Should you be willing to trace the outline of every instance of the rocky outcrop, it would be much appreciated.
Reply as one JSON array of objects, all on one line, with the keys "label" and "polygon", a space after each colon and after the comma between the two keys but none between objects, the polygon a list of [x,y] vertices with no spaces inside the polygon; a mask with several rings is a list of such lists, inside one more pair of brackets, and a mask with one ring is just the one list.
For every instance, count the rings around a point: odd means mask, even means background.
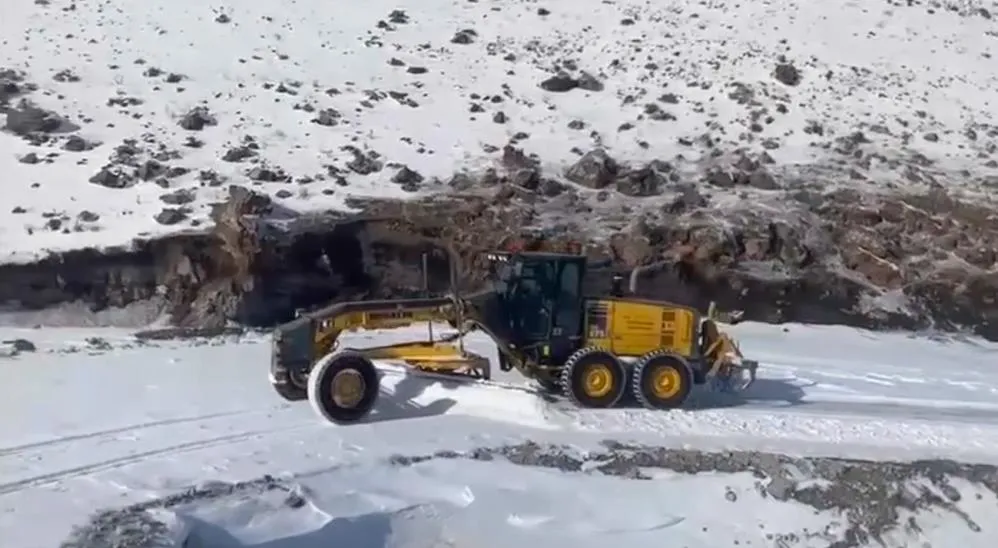
[{"label": "rocky outcrop", "polygon": [[[562,175],[541,173],[535,160],[509,146],[498,169],[477,176],[460,175],[450,182],[455,192],[415,201],[354,200],[355,213],[300,215],[282,209],[267,196],[233,185],[227,201],[214,207],[210,232],[138,243],[130,250],[74,251],[33,264],[0,266],[0,302],[31,310],[79,300],[97,309],[156,299],[176,324],[186,327],[218,327],[234,322],[262,327],[292,318],[295,310],[320,306],[334,300],[397,297],[446,292],[450,284],[450,251],[459,258],[460,282],[466,289],[482,283],[485,273],[482,252],[511,246],[530,250],[581,251],[615,267],[593,272],[592,291],[608,288],[612,273],[652,263],[664,265],[640,281],[639,293],[704,308],[713,300],[723,308],[744,310],[746,319],[770,322],[836,323],[869,327],[962,329],[998,340],[998,275],[995,271],[998,220],[986,200],[970,201],[931,185],[922,192],[866,193],[855,189],[823,190],[821,184],[788,186],[758,159],[739,157],[726,167],[707,170],[698,184],[662,162],[641,166],[622,166],[601,150],[585,155]],[[635,184],[645,192],[629,194]],[[423,256],[429,259],[424,280]]]}]

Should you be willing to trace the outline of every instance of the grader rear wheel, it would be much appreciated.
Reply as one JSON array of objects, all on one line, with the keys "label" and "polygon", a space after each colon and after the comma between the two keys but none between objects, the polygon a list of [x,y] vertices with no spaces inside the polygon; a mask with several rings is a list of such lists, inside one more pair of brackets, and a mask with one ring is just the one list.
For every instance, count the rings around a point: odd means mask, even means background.
[{"label": "grader rear wheel", "polygon": [[672,409],[680,407],[685,401],[692,389],[693,377],[690,367],[681,357],[665,352],[652,352],[644,356],[635,363],[633,371],[633,389],[635,398],[645,407],[651,409]]},{"label": "grader rear wheel", "polygon": [[352,352],[344,352],[326,356],[315,365],[309,375],[308,382],[308,398],[314,410],[321,416],[333,423],[342,424],[355,422],[367,416],[376,403],[379,392],[379,375],[372,362],[362,355]]},{"label": "grader rear wheel", "polygon": [[589,408],[607,408],[615,406],[626,392],[627,377],[624,365],[609,351],[598,348],[582,348],[567,360],[561,372],[561,388],[577,406]]}]

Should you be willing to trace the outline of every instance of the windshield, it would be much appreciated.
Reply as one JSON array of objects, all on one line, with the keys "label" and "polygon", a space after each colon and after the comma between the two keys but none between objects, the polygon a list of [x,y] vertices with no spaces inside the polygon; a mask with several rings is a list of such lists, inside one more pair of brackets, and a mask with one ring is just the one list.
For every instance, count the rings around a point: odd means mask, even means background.
[{"label": "windshield", "polygon": [[519,278],[522,271],[523,265],[521,260],[512,260],[507,256],[490,256],[493,281],[495,289],[501,292],[505,292],[510,286],[510,284]]}]

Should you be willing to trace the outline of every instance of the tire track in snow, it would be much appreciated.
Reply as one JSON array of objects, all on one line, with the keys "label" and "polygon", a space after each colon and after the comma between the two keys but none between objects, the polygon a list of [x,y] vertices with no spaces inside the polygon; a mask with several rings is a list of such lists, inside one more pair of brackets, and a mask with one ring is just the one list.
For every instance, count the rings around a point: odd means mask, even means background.
[{"label": "tire track in snow", "polygon": [[18,445],[0,448],[0,457],[13,456],[31,450],[48,448],[68,443],[98,438],[113,435],[139,431],[160,427],[202,422],[222,418],[226,418],[251,414],[271,412],[282,408],[280,405],[264,410],[250,410],[216,413],[140,423],[127,426],[72,435]]},{"label": "tire track in snow", "polygon": [[[877,365],[857,371],[842,371],[835,367],[825,368],[824,364],[835,364],[835,360],[824,360],[820,358],[767,358],[763,354],[756,386],[732,401],[726,401],[722,398],[712,402],[709,395],[703,408],[717,408],[742,407],[747,410],[769,411],[792,414],[907,419],[924,421],[998,424],[998,401],[981,401],[971,392],[966,392],[972,399],[959,399],[961,394],[944,393],[928,397],[924,394],[912,394],[903,389],[892,394],[888,391],[864,390],[872,384],[895,388],[896,382],[897,374],[878,375],[877,371],[889,366]],[[852,380],[861,383],[859,387],[844,385],[847,391],[842,393],[828,391],[824,386],[835,386],[840,379]],[[912,378],[920,385],[931,386],[945,382],[945,377]]]},{"label": "tire track in snow", "polygon": [[235,434],[182,443],[105,460],[13,481],[0,484],[0,496],[53,484],[69,479],[88,476],[97,473],[113,470],[156,457],[165,457],[215,447],[230,445],[277,432],[287,432],[320,427],[324,424],[320,422],[248,431]]}]

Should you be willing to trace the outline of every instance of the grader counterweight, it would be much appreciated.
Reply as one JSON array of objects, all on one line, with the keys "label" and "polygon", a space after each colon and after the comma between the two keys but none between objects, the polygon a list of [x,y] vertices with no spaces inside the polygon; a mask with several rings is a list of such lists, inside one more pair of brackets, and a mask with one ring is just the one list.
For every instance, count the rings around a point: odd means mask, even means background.
[{"label": "grader counterweight", "polygon": [[[497,345],[500,369],[518,371],[551,392],[562,393],[580,407],[606,408],[616,406],[629,390],[647,409],[672,409],[682,405],[694,385],[716,380],[739,391],[754,380],[757,363],[743,359],[736,342],[719,328],[713,306],[704,317],[695,308],[625,295],[587,296],[584,291],[586,275],[593,267],[583,255],[530,252],[489,254],[493,269],[489,286],[477,292],[436,298],[338,303],[279,326],[274,333],[271,381],[276,391],[287,400],[308,400],[319,414],[334,423],[351,423],[364,417],[375,407],[381,378],[373,362],[381,360],[401,361],[414,370],[484,380],[491,378],[490,360],[465,349],[461,340],[471,331],[485,332]],[[366,349],[343,349],[338,346],[341,333],[357,329],[392,329],[426,322],[429,330],[427,339]],[[432,324],[445,322],[457,330],[448,337],[434,337]],[[629,288],[634,294],[637,271]]]}]

